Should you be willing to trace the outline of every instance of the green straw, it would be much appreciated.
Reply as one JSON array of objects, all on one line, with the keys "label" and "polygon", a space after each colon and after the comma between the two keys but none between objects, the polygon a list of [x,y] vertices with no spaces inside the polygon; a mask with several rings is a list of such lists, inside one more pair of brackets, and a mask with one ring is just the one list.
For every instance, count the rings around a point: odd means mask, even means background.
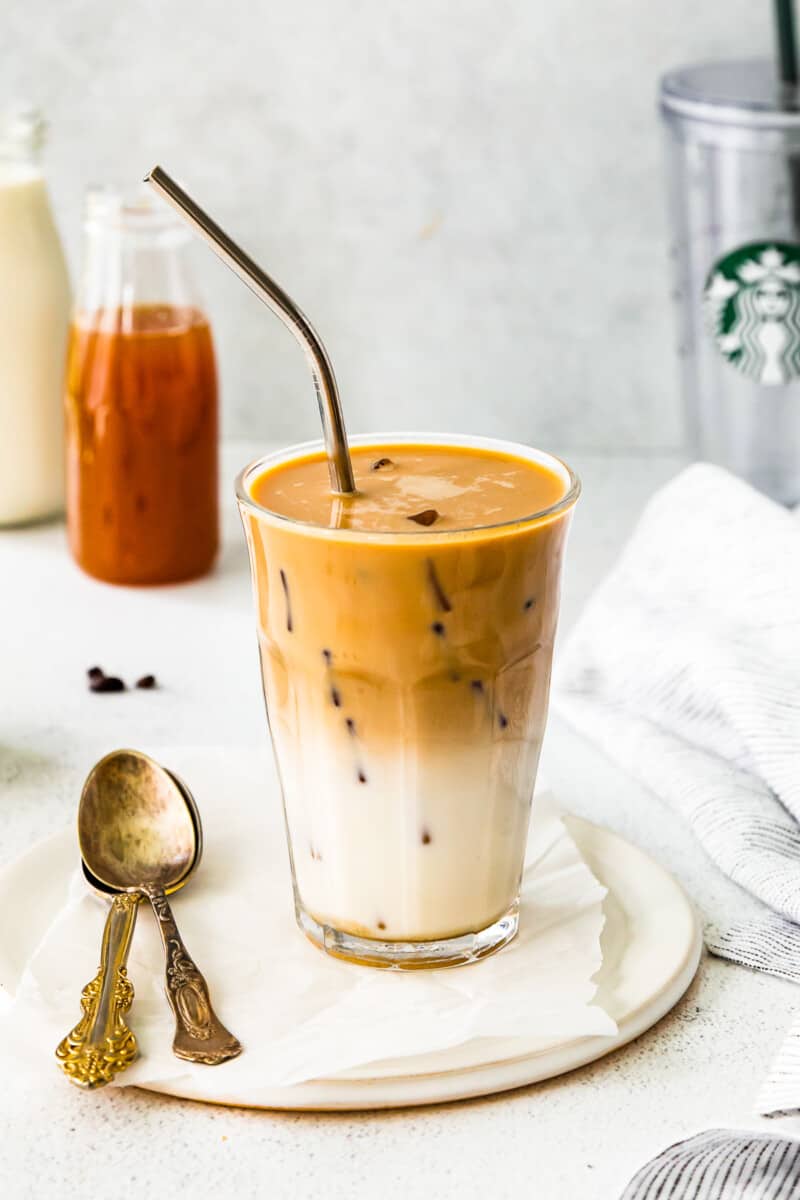
[{"label": "green straw", "polygon": [[798,86],[798,62],[797,43],[795,33],[793,0],[775,0],[774,7],[779,76],[782,83],[787,86]]}]

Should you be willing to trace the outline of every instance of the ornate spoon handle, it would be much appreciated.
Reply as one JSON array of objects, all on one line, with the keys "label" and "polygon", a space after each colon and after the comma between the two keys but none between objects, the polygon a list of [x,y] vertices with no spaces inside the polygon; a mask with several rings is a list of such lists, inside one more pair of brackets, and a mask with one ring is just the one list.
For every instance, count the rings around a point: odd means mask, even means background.
[{"label": "ornate spoon handle", "polygon": [[212,1008],[206,981],[189,954],[182,940],[163,889],[148,886],[142,890],[150,901],[158,922],[166,954],[166,993],[176,1019],[176,1030],[173,1042],[173,1052],[178,1058],[213,1066],[241,1054],[242,1045],[220,1022]]},{"label": "ornate spoon handle", "polygon": [[63,1071],[75,1085],[88,1089],[102,1087],[133,1062],[138,1054],[135,1037],[124,1021],[135,996],[133,986],[127,976],[126,963],[136,919],[139,896],[121,892],[115,896],[108,912],[103,935],[100,966],[96,977],[83,989],[81,1000],[83,1015],[73,1029],[59,1044],[55,1053]]}]

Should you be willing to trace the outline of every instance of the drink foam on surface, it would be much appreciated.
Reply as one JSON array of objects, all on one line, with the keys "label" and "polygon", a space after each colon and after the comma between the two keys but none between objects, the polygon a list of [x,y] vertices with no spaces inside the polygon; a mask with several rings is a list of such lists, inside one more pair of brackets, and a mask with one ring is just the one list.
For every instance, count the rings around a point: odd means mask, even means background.
[{"label": "drink foam on surface", "polygon": [[321,451],[267,468],[250,486],[251,497],[259,506],[293,520],[323,527],[369,532],[415,532],[414,517],[435,511],[432,521],[419,522],[434,532],[458,531],[523,520],[545,511],[562,500],[568,487],[561,477],[544,464],[502,452],[471,447],[412,444],[378,444],[353,448],[351,452],[358,491],[355,497],[332,496],[326,458]]}]

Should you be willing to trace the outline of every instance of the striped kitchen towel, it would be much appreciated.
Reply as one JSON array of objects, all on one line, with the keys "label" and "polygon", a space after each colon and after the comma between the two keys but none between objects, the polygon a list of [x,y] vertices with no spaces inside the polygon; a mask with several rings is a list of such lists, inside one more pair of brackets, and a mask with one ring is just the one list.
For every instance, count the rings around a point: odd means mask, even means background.
[{"label": "striped kitchen towel", "polygon": [[669,1147],[639,1170],[619,1200],[793,1200],[800,1195],[800,1142],[789,1139],[727,1130],[709,1130]]},{"label": "striped kitchen towel", "polygon": [[[591,599],[564,648],[555,681],[554,707],[682,816],[718,867],[760,902],[751,920],[715,911],[705,937],[711,953],[800,982],[800,520],[722,469],[700,463],[685,470],[651,500],[618,563]],[[800,1065],[795,1034],[780,1053],[760,1102],[761,1112],[800,1110]]]}]

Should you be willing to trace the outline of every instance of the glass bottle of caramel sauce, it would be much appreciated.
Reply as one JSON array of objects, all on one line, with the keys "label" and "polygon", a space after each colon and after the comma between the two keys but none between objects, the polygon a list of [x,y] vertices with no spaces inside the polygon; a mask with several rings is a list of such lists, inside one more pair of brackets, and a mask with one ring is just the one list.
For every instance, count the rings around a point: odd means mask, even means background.
[{"label": "glass bottle of caramel sauce", "polygon": [[78,305],[70,330],[66,389],[68,541],[75,560],[89,575],[114,584],[159,584],[196,578],[211,569],[218,547],[218,417],[216,369],[210,325],[195,301],[181,252],[189,237],[175,217],[147,197],[127,204],[115,193],[92,191],[87,198],[84,273]]}]

